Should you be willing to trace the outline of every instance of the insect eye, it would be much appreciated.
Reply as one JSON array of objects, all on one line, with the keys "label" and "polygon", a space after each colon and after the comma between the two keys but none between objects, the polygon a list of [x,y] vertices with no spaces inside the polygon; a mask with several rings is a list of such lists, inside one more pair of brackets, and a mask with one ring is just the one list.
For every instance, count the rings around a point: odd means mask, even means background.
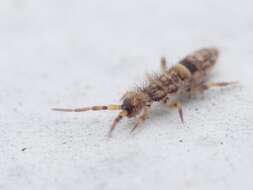
[{"label": "insect eye", "polygon": [[133,107],[130,102],[131,101],[126,100],[123,102],[122,109],[128,111],[126,112],[131,113],[133,111]]},{"label": "insect eye", "polygon": [[128,104],[123,104],[122,107],[122,109],[128,111],[126,112],[131,112],[132,109],[130,105]]}]

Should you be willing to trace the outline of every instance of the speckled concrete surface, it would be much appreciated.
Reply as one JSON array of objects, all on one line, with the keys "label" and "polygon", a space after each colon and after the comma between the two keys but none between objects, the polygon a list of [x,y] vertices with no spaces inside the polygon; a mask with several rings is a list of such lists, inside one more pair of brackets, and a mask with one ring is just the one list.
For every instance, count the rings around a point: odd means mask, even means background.
[{"label": "speckled concrete surface", "polygon": [[[253,173],[253,88],[252,84],[253,56],[253,24],[252,1],[206,0],[151,1],[91,0],[84,1],[48,0],[2,0],[0,6],[0,106],[0,189],[9,190],[59,189],[63,190],[78,189],[123,189],[181,189],[253,189],[252,177]],[[80,106],[113,103],[118,103],[121,96],[125,91],[137,84],[141,84],[146,72],[159,71],[159,57],[165,55],[171,64],[176,63],[182,57],[196,49],[207,46],[218,46],[221,51],[221,57],[212,77],[212,81],[224,81],[237,80],[242,83],[239,87],[210,91],[184,103],[186,126],[182,128],[176,110],[170,110],[158,105],[154,107],[150,119],[132,135],[128,135],[133,121],[123,121],[119,126],[110,140],[105,137],[116,113],[108,112],[72,114],[52,112],[49,108],[57,106]]]}]

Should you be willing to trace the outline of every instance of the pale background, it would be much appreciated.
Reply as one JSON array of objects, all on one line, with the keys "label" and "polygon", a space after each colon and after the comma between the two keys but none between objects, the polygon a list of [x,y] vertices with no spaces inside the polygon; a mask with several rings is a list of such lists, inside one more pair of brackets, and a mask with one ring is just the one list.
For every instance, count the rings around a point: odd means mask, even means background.
[{"label": "pale background", "polygon": [[[253,189],[253,88],[252,84],[253,76],[253,23],[252,0],[179,0],[175,1],[161,0],[108,0],[104,1],[100,0],[0,0],[0,182],[0,189],[8,190],[89,189],[96,190],[111,189],[116,190],[143,189],[147,190],[158,189],[200,189]],[[171,65],[193,50],[207,46],[217,46],[221,51],[221,57],[212,77],[212,81],[224,81],[237,80],[241,82],[240,87],[211,91],[199,96],[184,104],[186,126],[182,128],[176,111],[167,109],[161,106],[155,106],[149,120],[132,135],[128,135],[134,121],[123,120],[110,140],[105,137],[116,113],[107,112],[87,113],[59,113],[50,111],[50,107],[81,106],[112,103],[118,103],[122,94],[128,89],[142,83],[146,72],[159,71],[159,60],[162,55],[167,57]]]}]

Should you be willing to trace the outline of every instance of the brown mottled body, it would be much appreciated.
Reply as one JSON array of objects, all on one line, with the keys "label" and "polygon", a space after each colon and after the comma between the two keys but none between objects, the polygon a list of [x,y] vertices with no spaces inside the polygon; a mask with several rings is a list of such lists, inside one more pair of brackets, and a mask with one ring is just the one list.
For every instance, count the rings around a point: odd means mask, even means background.
[{"label": "brown mottled body", "polygon": [[206,81],[208,73],[213,66],[216,62],[219,54],[217,49],[213,48],[207,49],[201,49],[186,57],[173,67],[169,69],[164,71],[161,75],[155,76],[153,78],[149,77],[149,85],[141,90],[148,95],[152,101],[162,101],[165,97],[188,92],[193,88],[202,84]]},{"label": "brown mottled body", "polygon": [[182,105],[179,100],[176,99],[177,95],[188,95],[194,93],[203,91],[213,87],[222,87],[235,83],[233,82],[207,83],[208,73],[217,61],[219,53],[216,48],[204,48],[206,49],[201,49],[187,56],[174,66],[167,70],[166,60],[163,56],[161,59],[161,68],[162,72],[161,74],[148,76],[148,84],[145,86],[132,91],[127,92],[122,98],[122,105],[97,106],[72,109],[53,108],[54,111],[76,112],[80,112],[92,110],[94,111],[105,110],[121,110],[121,111],[114,121],[110,130],[109,135],[113,131],[117,124],[122,118],[126,117],[130,118],[137,117],[137,121],[132,131],[148,118],[149,111],[153,102],[160,102],[168,106],[177,108],[182,122],[184,121],[183,116]]}]

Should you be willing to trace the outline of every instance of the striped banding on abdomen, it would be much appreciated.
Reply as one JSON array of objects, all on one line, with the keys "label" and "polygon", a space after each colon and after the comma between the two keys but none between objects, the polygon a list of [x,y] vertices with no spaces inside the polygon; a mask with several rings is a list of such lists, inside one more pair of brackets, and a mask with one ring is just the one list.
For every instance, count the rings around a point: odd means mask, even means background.
[{"label": "striped banding on abdomen", "polygon": [[183,60],[183,61],[178,64],[180,64],[186,67],[191,73],[192,74],[194,74],[197,70],[198,72],[198,68],[195,66],[196,65],[191,62],[187,60]]}]

